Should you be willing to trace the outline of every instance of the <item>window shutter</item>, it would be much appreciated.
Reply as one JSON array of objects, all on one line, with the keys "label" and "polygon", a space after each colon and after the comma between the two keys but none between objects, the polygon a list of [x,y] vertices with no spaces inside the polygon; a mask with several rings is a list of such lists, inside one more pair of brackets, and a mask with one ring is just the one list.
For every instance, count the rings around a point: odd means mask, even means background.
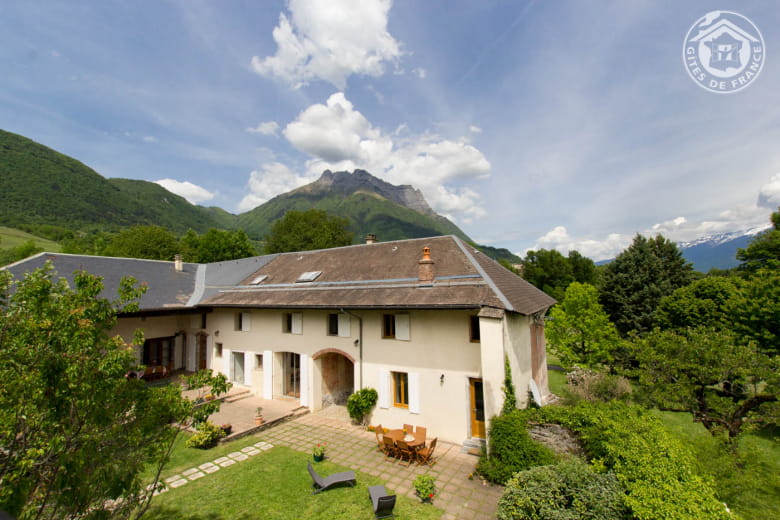
[{"label": "window shutter", "polygon": [[269,400],[273,399],[273,351],[263,351],[263,398]]},{"label": "window shutter", "polygon": [[244,352],[244,385],[249,386],[253,386],[253,380],[252,375],[253,365],[251,357],[253,353],[249,352]]},{"label": "window shutter", "polygon": [[223,349],[223,364],[222,371],[227,377],[229,382],[233,380],[233,367],[231,350],[227,349]]},{"label": "window shutter", "polygon": [[292,328],[291,332],[294,334],[302,334],[302,313],[292,313]]},{"label": "window shutter", "polygon": [[207,335],[206,340],[207,368],[213,369],[214,349],[214,343],[212,335]]},{"label": "window shutter", "polygon": [[418,373],[409,373],[408,375],[409,413],[420,414],[420,378]]},{"label": "window shutter", "polygon": [[300,405],[308,407],[309,405],[309,356],[304,354],[300,354]]},{"label": "window shutter", "polygon": [[390,408],[390,400],[389,383],[390,375],[388,370],[380,369],[379,373],[378,398],[378,403],[380,407],[386,409]]},{"label": "window shutter", "polygon": [[242,312],[241,315],[241,331],[250,331],[251,325],[251,313],[249,312]]},{"label": "window shutter", "polygon": [[396,314],[395,317],[396,339],[406,341],[410,340],[410,318],[409,314]]},{"label": "window shutter", "polygon": [[348,314],[340,313],[338,315],[338,337],[351,337],[350,324],[350,317]]}]

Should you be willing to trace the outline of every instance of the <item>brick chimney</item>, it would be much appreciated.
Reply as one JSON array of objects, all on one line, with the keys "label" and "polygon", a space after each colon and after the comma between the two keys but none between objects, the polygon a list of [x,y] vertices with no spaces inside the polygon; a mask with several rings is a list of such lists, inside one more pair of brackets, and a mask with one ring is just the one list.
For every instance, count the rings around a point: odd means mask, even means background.
[{"label": "brick chimney", "polygon": [[176,272],[182,272],[183,270],[183,259],[181,254],[176,254],[174,257],[174,267]]},{"label": "brick chimney", "polygon": [[375,234],[368,234],[366,237],[366,244],[373,244],[377,242],[377,235]]},{"label": "brick chimney", "polygon": [[418,277],[420,282],[433,282],[434,278],[434,262],[431,258],[430,253],[430,247],[426,246],[423,249],[423,255],[418,264]]}]

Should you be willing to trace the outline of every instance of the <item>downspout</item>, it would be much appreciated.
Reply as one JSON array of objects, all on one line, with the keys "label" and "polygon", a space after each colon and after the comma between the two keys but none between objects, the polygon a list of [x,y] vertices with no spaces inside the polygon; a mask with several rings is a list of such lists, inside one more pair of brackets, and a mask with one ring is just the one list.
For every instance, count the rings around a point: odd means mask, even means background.
[{"label": "downspout", "polygon": [[353,313],[342,308],[339,311],[348,315],[356,318],[359,322],[359,340],[358,338],[359,346],[359,389],[363,390],[363,321],[361,317]]}]

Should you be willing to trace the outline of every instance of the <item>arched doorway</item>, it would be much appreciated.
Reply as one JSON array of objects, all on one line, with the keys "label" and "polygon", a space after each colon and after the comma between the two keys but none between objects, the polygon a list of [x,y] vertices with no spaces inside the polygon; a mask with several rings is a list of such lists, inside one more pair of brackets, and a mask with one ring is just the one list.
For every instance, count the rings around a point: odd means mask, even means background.
[{"label": "arched doorway", "polygon": [[349,396],[354,392],[354,359],[348,355],[336,349],[327,349],[317,353],[312,357],[319,363],[321,376],[321,385],[322,407],[328,406],[332,404],[345,405]]}]

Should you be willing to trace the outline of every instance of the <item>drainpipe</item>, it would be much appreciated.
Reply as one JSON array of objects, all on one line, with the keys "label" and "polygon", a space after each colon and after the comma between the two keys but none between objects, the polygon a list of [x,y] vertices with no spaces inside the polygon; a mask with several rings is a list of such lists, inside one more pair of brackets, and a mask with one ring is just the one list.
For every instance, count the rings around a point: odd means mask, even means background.
[{"label": "drainpipe", "polygon": [[339,311],[348,315],[356,318],[359,322],[359,385],[359,389],[363,390],[363,321],[361,317],[346,310],[342,308]]}]

